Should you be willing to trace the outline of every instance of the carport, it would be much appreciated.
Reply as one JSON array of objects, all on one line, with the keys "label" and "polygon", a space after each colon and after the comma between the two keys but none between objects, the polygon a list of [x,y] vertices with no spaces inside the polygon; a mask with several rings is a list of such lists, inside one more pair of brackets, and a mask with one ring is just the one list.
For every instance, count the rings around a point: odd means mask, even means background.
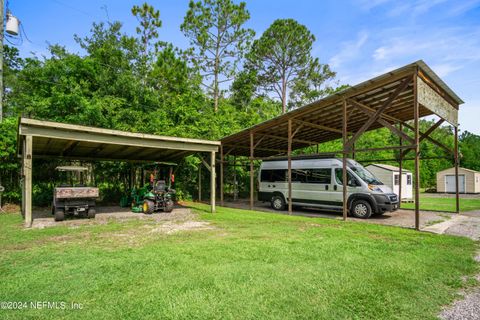
[{"label": "carport", "polygon": [[[422,61],[417,61],[342,91],[310,104],[221,139],[220,158],[220,177],[221,184],[220,200],[222,204],[224,200],[223,189],[224,166],[229,164],[224,158],[234,156],[247,158],[250,164],[250,209],[254,204],[254,161],[286,156],[288,163],[288,212],[292,212],[292,174],[291,165],[293,151],[317,146],[317,155],[340,155],[343,159],[343,181],[347,181],[346,162],[347,157],[355,158],[355,154],[361,152],[374,152],[384,150],[399,150],[399,157],[395,159],[382,159],[398,162],[401,178],[403,161],[414,160],[415,220],[415,228],[419,229],[419,187],[420,173],[419,162],[422,158],[420,152],[420,143],[429,141],[439,148],[439,158],[453,158],[455,166],[456,200],[456,211],[459,212],[458,177],[458,110],[463,101]],[[398,145],[361,149],[355,148],[355,143],[363,133],[383,127],[387,128],[399,138]],[[447,146],[431,137],[431,133],[441,125],[448,122],[454,129],[454,146]],[[323,143],[342,138],[343,149],[325,153],[318,152],[318,146]],[[438,120],[427,130],[420,132],[419,118],[435,115]],[[343,219],[347,219],[347,190],[343,187]],[[402,185],[400,177],[400,191]]]},{"label": "carport", "polygon": [[32,222],[32,158],[50,158],[74,160],[99,161],[106,160],[112,161],[145,162],[163,161],[168,162],[176,162],[191,154],[206,153],[210,154],[210,163],[207,167],[211,173],[211,196],[210,200],[211,212],[215,212],[215,192],[216,188],[215,169],[215,156],[220,145],[220,141],[213,141],[136,133],[107,129],[22,118],[19,122],[17,145],[18,155],[22,161],[22,213],[25,218],[25,224],[28,228]]}]

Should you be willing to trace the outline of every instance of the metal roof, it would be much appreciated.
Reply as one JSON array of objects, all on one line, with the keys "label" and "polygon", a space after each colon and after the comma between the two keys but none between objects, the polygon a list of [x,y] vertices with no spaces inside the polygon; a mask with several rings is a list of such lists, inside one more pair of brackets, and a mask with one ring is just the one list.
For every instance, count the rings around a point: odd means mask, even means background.
[{"label": "metal roof", "polygon": [[[368,169],[369,166],[374,166],[388,171],[397,172],[399,171],[399,167],[393,166],[394,165],[382,164],[371,164],[366,167]],[[408,172],[410,173],[411,171],[404,168],[402,168],[402,172]]]},{"label": "metal roof", "polygon": [[[458,105],[464,103],[424,62],[420,60],[356,85],[317,101],[223,138],[221,140],[224,152],[231,155],[244,156],[250,156],[250,133],[254,133],[255,157],[268,157],[285,154],[287,150],[288,136],[288,120],[294,120],[294,130],[298,129],[292,142],[292,150],[300,149],[338,139],[342,137],[342,107],[344,99],[352,99],[370,108],[370,111],[375,112],[401,84],[412,78],[418,70],[418,76],[444,101],[458,114]],[[410,83],[383,113],[382,119],[392,124],[413,120],[413,104],[414,96],[413,83]],[[348,104],[347,110],[348,120],[347,129],[349,133],[358,131],[370,116]],[[434,115],[433,111],[420,104],[419,113],[421,117]],[[384,126],[376,121],[368,130],[374,130]]]},{"label": "metal roof", "polygon": [[37,158],[54,158],[78,160],[113,160],[154,162],[152,161],[175,162],[189,155],[200,152],[218,152],[220,141],[215,141],[155,135],[91,127],[24,118],[19,121],[17,153],[21,155],[22,151],[20,147],[25,136],[31,135],[33,139],[33,156]]}]

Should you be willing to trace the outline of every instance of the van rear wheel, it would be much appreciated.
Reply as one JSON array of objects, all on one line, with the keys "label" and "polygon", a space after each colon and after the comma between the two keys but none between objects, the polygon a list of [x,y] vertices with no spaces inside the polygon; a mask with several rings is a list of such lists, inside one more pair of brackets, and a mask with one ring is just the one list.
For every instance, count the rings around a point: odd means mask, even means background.
[{"label": "van rear wheel", "polygon": [[286,204],[284,199],[283,196],[279,195],[274,195],[271,200],[271,207],[275,210],[280,211],[285,209],[285,206]]},{"label": "van rear wheel", "polygon": [[365,219],[369,218],[372,214],[372,208],[369,202],[364,200],[357,200],[353,203],[352,208],[352,215],[357,218]]}]

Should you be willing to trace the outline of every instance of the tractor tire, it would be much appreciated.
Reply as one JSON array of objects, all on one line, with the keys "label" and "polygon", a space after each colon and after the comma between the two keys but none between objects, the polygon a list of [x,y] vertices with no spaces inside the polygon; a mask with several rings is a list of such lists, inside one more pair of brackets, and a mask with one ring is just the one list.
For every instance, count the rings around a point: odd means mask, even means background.
[{"label": "tractor tire", "polygon": [[164,212],[168,212],[166,213],[172,212],[173,208],[174,208],[174,204],[173,201],[169,200],[166,203],[164,208]]},{"label": "tractor tire", "polygon": [[154,202],[149,200],[144,200],[144,202],[142,208],[144,213],[147,214],[152,214],[154,211]]},{"label": "tractor tire", "polygon": [[95,208],[89,208],[87,212],[87,218],[90,219],[95,219],[96,213],[96,212]]},{"label": "tractor tire", "polygon": [[54,208],[54,220],[57,221],[63,221],[65,218],[65,213],[64,209],[60,208]]}]

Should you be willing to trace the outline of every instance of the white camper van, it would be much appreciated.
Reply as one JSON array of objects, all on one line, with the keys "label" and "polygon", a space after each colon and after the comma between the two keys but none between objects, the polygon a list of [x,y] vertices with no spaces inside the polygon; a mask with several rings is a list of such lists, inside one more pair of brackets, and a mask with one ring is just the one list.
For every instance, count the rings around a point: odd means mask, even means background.
[{"label": "white camper van", "polygon": [[[332,210],[342,209],[343,203],[343,171],[342,159],[334,158],[314,158],[306,156],[292,159],[292,204],[298,206],[317,207]],[[349,213],[358,218],[368,218],[373,214],[382,214],[388,211],[394,211],[398,209],[398,197],[392,190],[381,182],[370,172],[354,160],[348,159],[347,163],[348,191],[347,189]],[[274,210],[284,210],[288,200],[288,161],[284,159],[262,161],[259,174],[259,188],[258,197],[260,201],[269,202]]]}]

